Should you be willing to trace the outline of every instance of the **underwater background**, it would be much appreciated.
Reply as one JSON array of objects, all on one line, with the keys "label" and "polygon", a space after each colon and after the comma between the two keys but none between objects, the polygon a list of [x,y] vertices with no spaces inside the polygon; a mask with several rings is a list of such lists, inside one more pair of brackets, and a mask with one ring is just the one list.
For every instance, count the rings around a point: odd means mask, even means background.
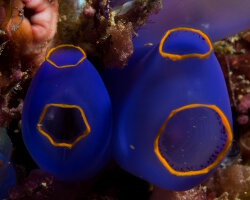
[{"label": "underwater background", "polygon": [[237,199],[250,200],[250,26],[250,0],[244,0],[117,0],[0,0],[0,188],[0,199],[52,199],[123,200],[137,199],[142,200],[212,200]]}]

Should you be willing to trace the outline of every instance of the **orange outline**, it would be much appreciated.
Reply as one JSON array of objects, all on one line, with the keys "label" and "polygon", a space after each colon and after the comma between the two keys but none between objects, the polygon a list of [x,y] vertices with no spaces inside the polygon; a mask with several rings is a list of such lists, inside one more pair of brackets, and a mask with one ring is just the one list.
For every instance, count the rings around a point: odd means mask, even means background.
[{"label": "orange outline", "polygon": [[[51,104],[46,104],[39,118],[39,120],[37,124],[37,128],[40,133],[46,137],[53,146],[58,147],[62,147],[73,148],[75,144],[79,142],[80,140],[84,138],[88,135],[89,135],[90,131],[90,127],[87,120],[83,110],[82,110],[80,106],[75,105],[61,104],[57,104],[53,103]],[[54,141],[50,135],[43,130],[42,131],[42,127],[41,123],[43,119],[48,108],[52,106],[54,107],[67,108],[74,108],[79,110],[80,112],[86,127],[86,129],[83,133],[83,134],[78,137],[71,143],[64,143],[66,142],[59,143]]]},{"label": "orange outline", "polygon": [[[174,61],[178,60],[182,60],[184,59],[196,57],[202,59],[207,58],[211,53],[213,49],[211,42],[207,35],[201,31],[196,29],[184,27],[177,27],[179,28],[175,28],[168,30],[161,40],[159,47],[159,52],[162,57],[167,58],[168,58]],[[178,54],[174,54],[163,52],[162,47],[163,49],[163,45],[166,39],[171,33],[175,32],[178,31],[190,31],[196,33],[200,35],[204,38],[207,43],[209,47],[209,49],[206,53],[202,54],[196,53],[180,55]]]},{"label": "orange outline", "polygon": [[[159,160],[170,173],[177,176],[191,176],[205,174],[207,173],[215,167],[222,160],[229,149],[232,143],[233,136],[231,128],[229,123],[226,117],[223,113],[218,107],[214,105],[200,104],[191,104],[179,108],[172,111],[161,127],[157,134],[156,138],[154,142],[154,151]],[[161,154],[159,150],[159,146],[158,145],[160,137],[166,126],[168,122],[174,115],[183,110],[192,108],[196,108],[197,107],[202,107],[209,108],[213,110],[218,113],[218,114],[221,118],[223,124],[226,130],[227,134],[227,140],[224,148],[217,157],[215,161],[214,162],[203,169],[194,171],[190,171],[186,172],[177,171],[170,166],[166,160]]]},{"label": "orange outline", "polygon": [[[86,59],[86,54],[83,49],[77,46],[76,46],[69,44],[63,44],[61,45],[60,45],[56,47],[49,50],[46,57],[46,61],[50,63],[53,66],[59,69],[68,68],[75,67],[79,65],[82,61]],[[50,54],[54,51],[59,48],[63,48],[64,47],[70,47],[78,49],[83,55],[83,57],[75,64],[71,65],[67,65],[57,66],[53,61],[49,59]]]}]

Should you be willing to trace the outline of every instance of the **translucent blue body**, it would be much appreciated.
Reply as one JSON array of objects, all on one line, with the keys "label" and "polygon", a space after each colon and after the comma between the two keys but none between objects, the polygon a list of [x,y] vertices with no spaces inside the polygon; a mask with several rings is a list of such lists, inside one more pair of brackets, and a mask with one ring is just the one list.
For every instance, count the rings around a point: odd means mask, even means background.
[{"label": "translucent blue body", "polygon": [[149,18],[147,23],[143,26],[139,28],[138,33],[139,37],[134,37],[134,46],[142,46],[146,43],[152,43],[157,44],[166,31],[173,28],[183,26],[193,27],[201,30],[207,34],[213,41],[221,39],[232,35],[245,30],[250,27],[250,17],[249,13],[250,7],[250,0],[219,0],[221,1],[213,0],[208,1],[206,0],[162,0],[162,8],[158,14],[152,14]]},{"label": "translucent blue body", "polygon": [[128,65],[123,68],[125,69],[114,68],[110,69],[110,68],[102,70],[101,75],[104,81],[110,96],[112,103],[112,111],[114,116],[113,118],[114,122],[114,126],[116,126],[117,125],[116,120],[119,113],[126,97],[131,89],[133,88],[135,82],[140,76],[145,67],[144,62],[150,54],[154,49],[154,47],[143,47],[141,48],[136,48],[135,47],[134,52],[129,60]]},{"label": "translucent blue body", "polygon": [[8,197],[8,190],[14,185],[15,179],[14,170],[10,162],[10,159],[12,151],[12,145],[10,139],[7,134],[5,129],[4,128],[0,128],[0,199],[3,199]]},{"label": "translucent blue body", "polygon": [[22,117],[22,126],[23,138],[26,146],[32,157],[38,165],[42,169],[53,174],[57,179],[66,180],[84,180],[96,174],[107,162],[110,156],[111,120],[111,105],[109,97],[105,87],[99,75],[93,66],[85,57],[85,53],[80,48],[69,45],[62,45],[50,51],[45,61],[36,74],[33,79],[25,99]]},{"label": "translucent blue body", "polygon": [[[144,67],[134,84],[129,91],[119,112],[113,142],[113,153],[116,160],[122,167],[133,174],[154,184],[163,188],[174,190],[183,190],[191,188],[205,180],[216,168],[227,152],[232,142],[232,131],[231,133],[232,122],[231,109],[226,86],[220,66],[213,52],[209,53],[205,58],[198,58],[198,56],[192,56],[188,58],[176,60],[169,56],[169,58],[161,56],[157,47],[152,52],[143,59],[143,63]],[[180,56],[196,53],[204,55],[211,50],[202,35],[190,31],[177,31],[169,35],[165,41],[162,48],[164,52],[168,52],[172,55],[177,54]]]}]

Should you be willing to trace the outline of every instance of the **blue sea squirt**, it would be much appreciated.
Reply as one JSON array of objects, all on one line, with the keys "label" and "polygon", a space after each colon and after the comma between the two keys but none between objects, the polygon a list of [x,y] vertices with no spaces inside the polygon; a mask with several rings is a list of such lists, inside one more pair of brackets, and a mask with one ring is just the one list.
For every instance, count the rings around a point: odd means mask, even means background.
[{"label": "blue sea squirt", "polygon": [[105,87],[99,75],[91,63],[87,60],[85,52],[81,48],[70,45],[61,45],[50,50],[47,55],[46,60],[39,69],[33,79],[24,102],[24,107],[22,115],[22,131],[25,144],[32,157],[40,168],[54,175],[57,179],[64,180],[84,180],[95,175],[107,162],[110,156],[110,151],[109,146],[111,135],[111,105],[109,97]]},{"label": "blue sea squirt", "polygon": [[205,180],[212,173],[213,173],[228,151],[232,142],[232,120],[230,103],[224,78],[219,64],[213,52],[212,44],[207,36],[202,32],[198,30],[190,28],[181,27],[169,30],[162,39],[160,43],[159,48],[155,48],[144,60],[144,68],[124,102],[118,117],[118,121],[113,142],[114,156],[118,163],[125,169],[133,174],[154,184],[162,188],[173,190],[185,190],[191,188]]}]

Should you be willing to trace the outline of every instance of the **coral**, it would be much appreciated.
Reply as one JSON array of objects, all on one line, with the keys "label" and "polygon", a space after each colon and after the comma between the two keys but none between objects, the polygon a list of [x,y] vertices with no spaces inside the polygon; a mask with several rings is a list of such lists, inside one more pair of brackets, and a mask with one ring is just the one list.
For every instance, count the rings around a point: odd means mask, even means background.
[{"label": "coral", "polygon": [[[246,35],[250,32],[246,31],[248,32],[238,34],[234,36],[215,43],[214,48],[218,59],[222,67],[223,72],[227,82],[228,90],[230,94],[231,104],[236,110],[237,114],[239,112],[236,108],[243,96],[244,96],[250,93],[250,49],[247,41],[243,37],[243,35]],[[239,114],[238,121],[239,125],[246,124],[248,120],[246,115]]]},{"label": "coral", "polygon": [[72,43],[81,46],[86,52],[89,58],[100,66],[115,67],[124,67],[133,52],[133,45],[132,40],[134,32],[138,26],[141,26],[147,19],[150,13],[155,12],[159,9],[160,2],[158,0],[150,1],[146,1],[138,0],[129,8],[127,12],[120,12],[120,8],[116,8],[112,9],[108,1],[87,1],[81,14],[75,14],[74,7],[74,2],[67,0],[59,3],[59,12],[64,14],[60,15],[58,26],[58,31],[56,39],[57,42],[63,41],[65,43]]},{"label": "coral", "polygon": [[115,21],[119,21],[120,20],[127,23],[130,22],[132,23],[134,28],[136,29],[146,23],[148,18],[151,14],[155,14],[159,12],[161,8],[161,1],[159,0],[153,0],[149,1],[141,0],[135,0],[132,5],[130,5],[129,9],[127,8],[125,13],[125,5],[121,8],[122,7],[114,8],[113,14],[114,13],[116,13],[116,16],[114,16]]},{"label": "coral", "polygon": [[250,43],[250,29],[242,33],[241,34],[242,39],[249,43]]},{"label": "coral", "polygon": [[94,200],[98,200],[139,199],[148,199],[149,195],[148,187],[147,183],[144,182],[121,170],[117,170],[113,169],[107,170],[105,174],[101,175],[96,178],[84,183],[80,182],[71,182],[69,183],[56,181],[53,176],[40,170],[33,170],[28,177],[21,181],[16,184],[10,191],[9,198],[15,200],[23,199],[27,200],[40,199],[70,199],[74,200],[79,199]]},{"label": "coral", "polygon": [[32,75],[32,71],[33,67],[24,60],[21,61],[10,53],[13,49],[11,45],[8,45],[5,49],[0,59],[0,70],[1,74],[0,89],[0,126],[7,126],[12,119],[19,118],[20,120],[20,113],[22,109],[23,100]]},{"label": "coral", "polygon": [[250,94],[246,94],[248,95],[243,96],[240,101],[238,105],[237,106],[237,110],[239,114],[239,115],[237,120],[239,124],[244,125],[248,124],[249,122],[249,112],[248,112],[250,109]]},{"label": "coral", "polygon": [[50,175],[39,170],[36,170],[32,171],[28,178],[26,178],[22,184],[23,185],[15,185],[9,192],[9,197],[11,200],[24,199],[49,199],[49,198],[53,192],[53,188],[52,187],[54,182],[54,178]]},{"label": "coral", "polygon": [[239,142],[240,146],[241,152],[243,156],[244,157],[248,159],[250,158],[250,131],[246,132],[245,134],[241,135]]},{"label": "coral", "polygon": [[[20,114],[22,110],[23,99],[24,99],[29,83],[33,75],[37,69],[44,60],[46,51],[52,44],[52,39],[54,36],[56,31],[57,15],[57,0],[48,2],[44,0],[36,1],[34,5],[27,1],[14,0],[11,5],[12,14],[6,26],[2,32],[0,39],[1,44],[0,69],[0,100],[1,98],[0,107],[0,126],[6,126],[14,119],[20,119]],[[38,7],[43,9],[42,14],[38,11],[37,7]],[[39,31],[37,24],[41,24]]]},{"label": "coral", "polygon": [[110,49],[104,58],[104,62],[106,66],[110,66],[110,67],[118,65],[119,66],[124,66],[127,64],[128,58],[132,55],[133,51],[133,46],[131,34],[133,32],[132,23],[123,24],[122,22],[118,22],[115,26],[108,27],[107,32],[107,34],[109,34],[111,38],[111,47]]},{"label": "coral", "polygon": [[10,42],[12,42],[15,46],[15,55],[22,57],[27,57],[29,61],[34,63],[38,67],[43,62],[47,48],[50,46],[50,42],[53,38],[57,29],[56,27],[57,23],[58,9],[58,0],[50,1],[45,0],[33,1],[27,1],[13,0],[11,4],[11,8],[12,12],[11,17],[5,29],[7,35]]},{"label": "coral", "polygon": [[214,43],[214,48],[215,52],[225,55],[232,55],[238,52],[237,51],[235,48],[235,42],[239,41],[240,39],[239,35],[234,35],[236,36],[233,36],[229,38],[223,39],[225,40],[218,41]]},{"label": "coral", "polygon": [[[211,177],[209,179],[206,183],[205,186],[206,184],[208,190],[208,194],[210,193],[214,193],[216,197],[220,197],[222,195],[227,195],[229,199],[234,199],[238,197],[238,198],[243,199],[247,199],[247,197],[250,197],[250,167],[238,164],[234,164],[226,168],[221,168],[217,170],[215,174]],[[227,194],[222,194],[224,193],[229,193]]]},{"label": "coral", "polygon": [[177,192],[160,189],[161,188],[155,187],[154,189],[151,197],[150,200],[188,200],[207,200],[206,189],[206,187],[198,186],[194,188],[186,191]]}]

